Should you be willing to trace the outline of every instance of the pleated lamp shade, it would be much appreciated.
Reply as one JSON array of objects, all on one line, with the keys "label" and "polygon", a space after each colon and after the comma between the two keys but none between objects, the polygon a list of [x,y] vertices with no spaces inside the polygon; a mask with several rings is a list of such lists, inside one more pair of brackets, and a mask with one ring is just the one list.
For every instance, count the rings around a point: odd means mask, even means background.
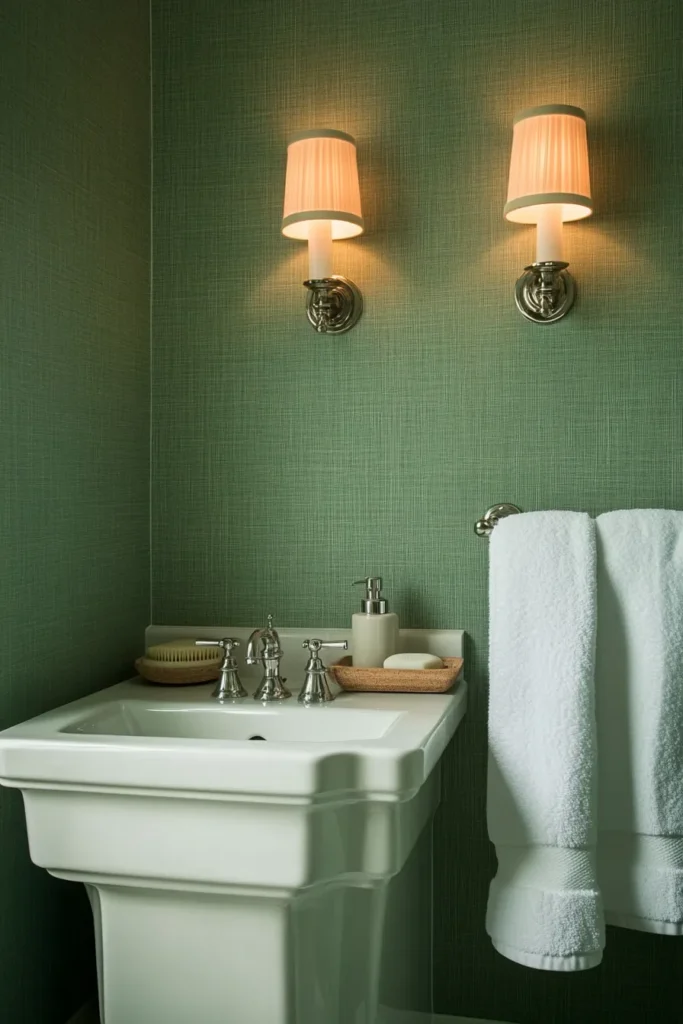
[{"label": "pleated lamp shade", "polygon": [[593,210],[590,185],[585,112],[579,108],[566,105],[551,104],[526,110],[515,118],[507,200],[504,210],[505,217],[512,222],[531,224],[538,223],[544,213],[543,208],[549,204],[560,207],[561,221],[571,221],[589,216]]},{"label": "pleated lamp shade", "polygon": [[355,139],[346,133],[331,129],[322,129],[299,133],[289,143],[288,152],[282,232],[286,237],[308,241],[312,224],[317,221],[330,221],[332,239],[347,239],[362,233],[364,226],[361,210]]}]

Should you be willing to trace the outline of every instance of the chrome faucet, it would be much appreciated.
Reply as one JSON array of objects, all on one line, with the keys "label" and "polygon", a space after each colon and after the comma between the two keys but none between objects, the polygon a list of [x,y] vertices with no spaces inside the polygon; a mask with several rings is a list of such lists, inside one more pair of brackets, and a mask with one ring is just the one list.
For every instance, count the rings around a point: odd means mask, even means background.
[{"label": "chrome faucet", "polygon": [[321,648],[335,648],[348,649],[348,641],[326,642],[319,639],[308,639],[303,642],[303,648],[308,649],[310,656],[306,666],[305,683],[297,699],[301,703],[307,705],[317,704],[331,701],[336,698],[330,690],[326,668],[318,655]]},{"label": "chrome faucet", "polygon": [[253,631],[248,640],[245,660],[248,665],[263,664],[265,669],[265,673],[253,698],[258,701],[269,702],[287,699],[292,696],[283,683],[287,681],[281,677],[279,668],[283,653],[277,632],[273,627],[273,616],[268,615],[268,626],[264,629],[257,629]]},{"label": "chrome faucet", "polygon": [[195,645],[201,647],[215,646],[223,649],[223,659],[220,669],[219,679],[211,697],[221,701],[240,699],[247,696],[247,692],[242,685],[238,673],[236,661],[232,653],[233,649],[239,646],[239,640],[227,638],[214,641],[205,641],[199,640],[195,641]]}]

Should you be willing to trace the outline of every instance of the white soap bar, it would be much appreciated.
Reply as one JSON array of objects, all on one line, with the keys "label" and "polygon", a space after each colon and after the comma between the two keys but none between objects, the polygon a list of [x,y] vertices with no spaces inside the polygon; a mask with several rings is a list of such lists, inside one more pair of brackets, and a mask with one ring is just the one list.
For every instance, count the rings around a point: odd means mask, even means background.
[{"label": "white soap bar", "polygon": [[411,670],[426,669],[441,669],[444,667],[441,659],[436,656],[426,653],[400,653],[389,656],[384,662],[384,668],[389,669],[407,669]]}]

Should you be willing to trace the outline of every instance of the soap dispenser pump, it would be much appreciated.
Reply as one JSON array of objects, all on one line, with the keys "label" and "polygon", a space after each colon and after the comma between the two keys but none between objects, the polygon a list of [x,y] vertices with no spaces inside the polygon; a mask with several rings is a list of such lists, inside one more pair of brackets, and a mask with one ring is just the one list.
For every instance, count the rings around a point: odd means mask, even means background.
[{"label": "soap dispenser pump", "polygon": [[363,584],[366,588],[366,595],[361,604],[361,612],[352,615],[352,664],[357,667],[382,667],[385,659],[396,652],[398,644],[398,616],[388,610],[388,602],[381,596],[382,577],[367,577],[361,580],[355,581],[353,585]]}]

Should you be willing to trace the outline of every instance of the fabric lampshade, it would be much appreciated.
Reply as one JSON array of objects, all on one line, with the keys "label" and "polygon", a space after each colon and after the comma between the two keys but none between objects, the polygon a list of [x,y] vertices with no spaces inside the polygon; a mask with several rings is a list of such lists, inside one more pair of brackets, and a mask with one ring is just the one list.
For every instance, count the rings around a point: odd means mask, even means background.
[{"label": "fabric lampshade", "polygon": [[545,207],[550,204],[560,207],[562,221],[576,220],[589,216],[593,209],[590,184],[585,113],[580,108],[566,105],[551,104],[526,110],[515,118],[507,200],[504,210],[505,217],[512,222],[533,224],[543,217]]},{"label": "fabric lampshade", "polygon": [[313,222],[330,221],[332,239],[345,239],[361,234],[364,226],[361,209],[355,141],[351,135],[332,129],[305,131],[294,137],[288,147],[288,152],[282,232],[287,237],[308,241]]}]

